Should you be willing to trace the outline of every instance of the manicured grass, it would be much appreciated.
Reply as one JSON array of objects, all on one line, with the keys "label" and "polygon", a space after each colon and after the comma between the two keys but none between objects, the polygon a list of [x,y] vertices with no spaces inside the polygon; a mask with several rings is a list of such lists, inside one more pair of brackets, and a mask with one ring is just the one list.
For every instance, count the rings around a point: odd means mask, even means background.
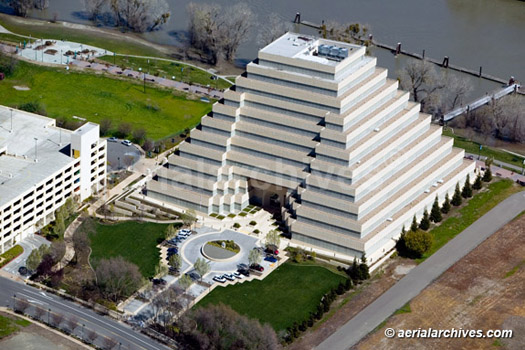
[{"label": "manicured grass", "polygon": [[334,273],[323,267],[298,265],[293,263],[284,263],[262,281],[256,280],[226,287],[217,287],[201,301],[196,306],[200,307],[210,304],[223,303],[230,306],[236,311],[249,317],[258,319],[262,323],[268,323],[277,331],[285,329],[292,326],[294,322],[300,323],[309,317],[310,312],[314,312],[322,297],[329,290],[345,280],[343,276]]},{"label": "manicured grass", "polygon": [[147,278],[153,276],[155,272],[155,267],[159,264],[160,252],[157,246],[157,239],[165,237],[166,224],[142,223],[130,221],[111,225],[107,225],[99,223],[96,224],[96,234],[90,236],[92,252],[90,258],[91,263],[96,266],[96,261],[100,259],[120,256],[138,266],[143,276]]},{"label": "manicured grass", "polygon": [[0,34],[0,42],[4,42],[12,44],[19,44],[24,42],[25,39],[26,41],[28,40],[24,38],[13,34],[1,33]]},{"label": "manicured grass", "polygon": [[[506,152],[483,145],[482,146],[481,155],[483,156],[492,157],[496,160],[506,163],[512,164],[521,167],[523,163],[524,158],[516,156]],[[456,147],[465,149],[468,152],[476,155],[480,153],[479,147],[480,145],[479,143],[472,141],[464,137],[453,134],[450,130],[444,130],[443,133],[445,135],[454,138],[454,146]]]},{"label": "manicured grass", "polygon": [[0,268],[6,265],[18,256],[23,253],[23,249],[20,245],[16,245],[12,247],[12,248],[0,255],[1,260],[0,264]]},{"label": "manicured grass", "polygon": [[[201,102],[194,96],[166,89],[155,88],[148,86],[145,94],[142,85],[128,80],[112,78],[103,75],[73,71],[67,71],[61,68],[43,67],[20,61],[15,74],[2,82],[0,86],[0,104],[14,106],[37,101],[45,108],[49,117],[67,119],[76,116],[98,123],[105,118],[113,121],[114,133],[117,129],[118,125],[123,122],[131,123],[135,129],[144,128],[147,133],[147,137],[157,140],[182,132],[187,128],[192,128],[200,122],[201,117],[211,111],[211,104]],[[29,87],[30,91],[20,91],[13,88],[21,85]]]},{"label": "manicured grass", "polygon": [[[174,77],[178,81],[190,82],[205,86],[209,86],[212,88],[226,89],[232,85],[222,79],[213,80],[211,79],[213,75],[202,70],[183,64],[160,60],[139,58],[124,56],[104,56],[99,59],[111,64],[115,64],[124,69],[128,68],[138,70],[139,67],[150,74],[168,78]],[[183,72],[180,71],[184,68]]]},{"label": "manicured grass", "polygon": [[0,339],[10,335],[18,331],[19,327],[16,326],[18,325],[24,327],[28,326],[32,323],[24,319],[20,319],[13,316],[8,317],[6,316],[0,315]]},{"label": "manicured grass", "polygon": [[124,38],[118,30],[111,30],[109,29],[105,32],[89,31],[82,29],[76,29],[65,26],[60,22],[55,24],[45,21],[31,20],[16,18],[4,14],[0,14],[0,24],[11,32],[22,35],[31,36],[34,38],[39,38],[71,41],[94,46],[118,53],[125,54],[165,57],[166,55],[154,48],[145,44],[139,42]]},{"label": "manicured grass", "polygon": [[480,192],[470,199],[467,205],[458,210],[456,216],[454,211],[451,212],[452,216],[445,220],[438,226],[430,231],[434,237],[433,245],[429,251],[420,259],[415,260],[421,262],[433,254],[450,240],[460,233],[499,203],[508,197],[512,194],[522,190],[510,180],[501,180],[490,183],[487,191]]}]

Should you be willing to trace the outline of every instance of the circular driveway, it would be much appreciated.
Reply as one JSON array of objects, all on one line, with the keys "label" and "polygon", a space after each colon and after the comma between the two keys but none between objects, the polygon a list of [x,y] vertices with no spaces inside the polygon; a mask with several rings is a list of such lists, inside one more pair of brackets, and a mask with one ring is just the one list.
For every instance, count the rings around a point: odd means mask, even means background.
[{"label": "circular driveway", "polygon": [[256,245],[259,239],[242,233],[230,230],[226,230],[221,232],[203,233],[193,236],[186,241],[181,247],[182,257],[185,261],[191,265],[193,265],[198,258],[204,258],[201,252],[201,249],[206,242],[213,240],[234,240],[236,244],[238,244],[241,249],[239,253],[227,261],[210,261],[210,272],[226,273],[236,271],[240,263],[248,264],[248,257],[249,253]]},{"label": "circular driveway", "polygon": [[141,156],[140,152],[135,145],[127,146],[121,143],[121,140],[117,140],[119,141],[113,142],[107,141],[107,159],[108,163],[107,170],[108,173],[114,171],[126,168],[134,164],[139,160]]}]

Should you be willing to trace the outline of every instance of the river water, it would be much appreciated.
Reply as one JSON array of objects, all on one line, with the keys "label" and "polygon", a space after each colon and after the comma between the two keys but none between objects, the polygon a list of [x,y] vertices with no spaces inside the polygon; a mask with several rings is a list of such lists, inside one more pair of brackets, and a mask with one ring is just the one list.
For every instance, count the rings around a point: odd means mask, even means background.
[{"label": "river water", "polygon": [[[250,61],[255,57],[259,47],[255,39],[259,28],[264,25],[266,17],[271,13],[276,13],[285,21],[291,22],[296,12],[300,12],[303,19],[317,23],[334,20],[343,23],[359,22],[367,25],[375,40],[394,46],[398,42],[402,43],[403,49],[418,53],[426,49],[426,55],[440,60],[445,56],[450,56],[450,63],[476,70],[483,65],[483,72],[506,79],[512,75],[525,81],[525,2],[516,0],[323,0],[246,0],[256,14],[256,23],[249,39],[240,48],[237,56],[243,61]],[[187,26],[186,6],[191,0],[168,0],[172,15],[168,24],[158,31],[143,34],[149,40],[164,44],[177,45]],[[45,11],[33,11],[30,15],[37,18],[49,19],[57,14],[59,20],[83,23],[89,23],[83,16],[82,0],[51,0],[49,9]],[[389,68],[393,77],[397,69],[403,65],[404,58],[395,58],[389,53],[374,50],[373,54],[378,56],[378,65]],[[492,83],[476,81],[475,93],[488,91],[498,86]],[[197,2],[215,2],[225,7],[233,2],[226,0],[193,0]],[[292,30],[315,34],[313,29],[291,25]]]}]

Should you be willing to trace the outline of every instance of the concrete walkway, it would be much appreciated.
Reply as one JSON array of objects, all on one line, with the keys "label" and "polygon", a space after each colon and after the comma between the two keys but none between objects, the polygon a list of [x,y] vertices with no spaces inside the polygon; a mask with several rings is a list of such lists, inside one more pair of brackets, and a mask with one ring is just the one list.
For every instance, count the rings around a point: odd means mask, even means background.
[{"label": "concrete walkway", "polygon": [[5,33],[10,34],[12,33],[1,25],[0,26],[0,33]]},{"label": "concrete walkway", "polygon": [[503,201],[449,242],[429,258],[412,270],[402,279],[338,330],[319,345],[316,349],[321,350],[337,350],[349,349],[388,318],[397,310],[410,301],[444,272],[475,248],[490,236],[525,210],[525,191],[515,194]]},{"label": "concrete walkway", "polygon": [[73,236],[78,227],[82,224],[83,220],[80,214],[67,228],[64,234],[65,253],[60,262],[59,262],[53,266],[53,271],[57,271],[63,268],[68,265],[73,258],[75,254],[73,239]]}]

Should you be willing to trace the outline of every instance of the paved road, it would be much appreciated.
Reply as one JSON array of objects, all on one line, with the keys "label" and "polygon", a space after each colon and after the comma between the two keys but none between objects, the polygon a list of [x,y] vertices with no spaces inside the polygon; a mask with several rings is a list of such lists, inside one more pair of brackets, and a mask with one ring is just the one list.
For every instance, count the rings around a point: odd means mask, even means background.
[{"label": "paved road", "polygon": [[525,192],[520,192],[508,198],[479,219],[424,262],[412,270],[391,288],[363,310],[337,331],[320,344],[316,349],[321,350],[328,350],[349,349],[394,313],[418,294],[455,263],[475,248],[486,239],[514,218],[525,209]]},{"label": "paved road", "polygon": [[16,276],[18,276],[18,270],[21,266],[25,266],[25,263],[32,250],[38,248],[43,244],[50,245],[49,241],[42,237],[37,235],[33,235],[26,238],[17,244],[23,247],[24,250],[22,254],[18,257],[5,266],[3,267],[3,271],[7,272]]},{"label": "paved road", "polygon": [[[521,174],[523,171],[523,167],[516,166],[516,165],[503,162],[499,160],[493,160],[493,165],[501,167],[504,166],[510,169],[513,169],[516,173]],[[466,151],[465,155],[468,156],[472,156],[473,160],[478,160],[478,154],[468,153]],[[485,156],[481,156],[480,159],[481,161],[485,161],[487,157]]]},{"label": "paved road", "polygon": [[[46,310],[51,309],[51,312],[60,313],[69,318],[72,314],[77,318],[80,325],[84,324],[86,332],[88,329],[96,331],[99,336],[98,342],[102,342],[102,336],[110,337],[122,344],[120,349],[125,350],[164,350],[169,348],[135,331],[130,327],[114,320],[97,314],[93,311],[54,295],[42,292],[37,289],[18,282],[13,281],[7,278],[0,277],[0,304],[13,307],[13,295],[27,299],[33,306],[38,305]],[[76,329],[76,333],[80,336],[82,331],[82,325]],[[25,311],[31,313],[33,309],[32,307]]]}]

